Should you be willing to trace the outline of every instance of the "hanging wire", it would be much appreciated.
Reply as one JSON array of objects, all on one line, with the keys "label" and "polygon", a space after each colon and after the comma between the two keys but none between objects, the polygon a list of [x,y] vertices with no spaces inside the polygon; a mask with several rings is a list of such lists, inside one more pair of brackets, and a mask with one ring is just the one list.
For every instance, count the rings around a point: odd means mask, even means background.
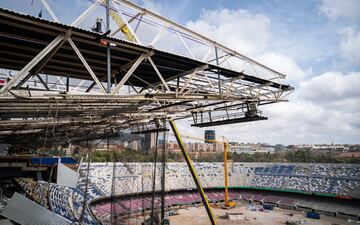
[{"label": "hanging wire", "polygon": [[[111,204],[111,224],[117,224],[116,217],[116,203],[115,198],[114,200],[116,194],[115,192],[116,176],[115,178],[116,170],[116,162],[115,151],[113,151],[113,171],[112,175],[111,192],[111,197],[112,201]],[[109,145],[106,146],[109,147]]]},{"label": "hanging wire", "polygon": [[[44,140],[43,146],[43,150],[44,150],[46,145],[48,133],[49,127],[49,123],[48,123],[46,128]],[[47,121],[51,115],[52,111],[52,106],[50,102],[48,101],[49,102],[49,106],[50,108],[46,118]],[[38,153],[39,155],[39,150]]]},{"label": "hanging wire", "polygon": [[[49,124],[48,122],[46,129],[44,141],[42,149],[44,150],[46,145],[47,138],[49,126]],[[36,172],[40,174],[41,172],[40,170],[42,163],[42,157],[40,155],[40,150],[38,147],[37,154],[40,158],[39,164],[40,164],[38,168],[39,168],[39,170]],[[49,178],[48,187],[47,199],[48,198],[50,197],[50,182],[52,174],[52,170]],[[50,108],[48,114],[46,118],[48,121],[48,119],[51,115],[52,107],[51,108],[51,103],[49,102],[50,106],[49,104]]]},{"label": "hanging wire", "polygon": [[141,172],[142,170],[141,177],[141,186],[142,200],[141,198],[142,202],[142,210],[143,222],[145,225],[145,216],[144,201],[144,193],[143,195],[144,191],[144,175],[143,162],[141,165]]},{"label": "hanging wire", "polygon": [[57,120],[57,123],[59,121],[60,117],[58,118],[59,107],[58,102],[57,100],[56,103],[56,109],[55,113],[53,126],[52,133],[54,136],[56,123],[55,121]]},{"label": "hanging wire", "polygon": [[[161,224],[163,224],[165,219],[166,219],[165,216],[165,179],[166,161],[166,130],[164,130],[163,135],[163,145],[162,165],[162,170],[161,187]],[[166,119],[164,119],[164,126],[166,123]]]},{"label": "hanging wire", "polygon": [[135,184],[134,186],[135,178],[134,176],[130,177],[132,178],[132,183],[131,187],[132,185],[132,190],[130,198],[130,202],[129,215],[131,215],[132,206],[132,202],[134,195],[134,190]]}]

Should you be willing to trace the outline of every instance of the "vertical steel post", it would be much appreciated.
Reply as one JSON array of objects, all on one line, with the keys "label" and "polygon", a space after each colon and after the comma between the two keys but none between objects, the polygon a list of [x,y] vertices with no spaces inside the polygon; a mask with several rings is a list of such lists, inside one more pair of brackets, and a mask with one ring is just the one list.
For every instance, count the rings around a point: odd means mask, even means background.
[{"label": "vertical steel post", "polygon": [[[107,92],[110,93],[111,93],[111,57],[110,44],[108,41],[107,46]],[[110,13],[110,0],[106,0],[106,32],[110,30],[110,17],[109,19]]]},{"label": "vertical steel post", "polygon": [[152,179],[152,195],[151,206],[150,223],[152,225],[154,225],[154,209],[155,199],[155,195],[156,189],[155,191],[156,185],[156,168],[158,145],[158,131],[156,131],[156,141],[155,145],[154,162],[154,167]]},{"label": "vertical steel post", "polygon": [[69,92],[69,75],[67,75],[66,80],[66,92]]},{"label": "vertical steel post", "polygon": [[225,196],[225,207],[229,207],[230,205],[229,206],[228,193],[228,179],[227,162],[227,158],[228,146],[229,146],[227,142],[224,142],[224,174]]},{"label": "vertical steel post", "polygon": [[[161,186],[161,224],[163,224],[165,217],[165,171],[166,151],[166,131],[164,131],[163,134],[163,144],[162,161],[162,169]],[[164,120],[164,125],[166,124],[166,120]]]},{"label": "vertical steel post", "polygon": [[88,159],[87,168],[86,180],[85,191],[83,200],[82,205],[82,209],[80,217],[79,222],[82,223],[84,218],[86,208],[88,193],[88,189],[89,175],[91,159],[91,153],[87,153],[87,155],[86,155]]},{"label": "vertical steel post", "polygon": [[172,130],[174,134],[182,152],[184,158],[186,162],[192,176],[197,187],[199,193],[201,197],[203,203],[205,207],[209,218],[212,225],[217,225],[217,224],[212,211],[208,202],[207,198],[203,189],[199,178],[195,170],[191,160],[187,152],[184,144],[175,124],[173,120],[171,118],[169,121]]},{"label": "vertical steel post", "polygon": [[[110,214],[111,224],[117,225],[116,204],[117,204],[115,199],[116,193],[115,194],[116,182],[116,157],[115,152],[114,150],[112,154],[113,160],[113,167],[111,185],[111,210]],[[109,149],[107,146],[107,150],[109,151]],[[109,141],[109,138],[108,139]]]}]

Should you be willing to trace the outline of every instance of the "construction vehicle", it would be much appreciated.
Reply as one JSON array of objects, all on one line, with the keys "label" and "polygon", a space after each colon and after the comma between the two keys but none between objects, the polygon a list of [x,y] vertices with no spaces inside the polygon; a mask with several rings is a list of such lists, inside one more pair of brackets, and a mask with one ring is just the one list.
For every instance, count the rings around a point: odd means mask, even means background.
[{"label": "construction vehicle", "polygon": [[197,140],[215,143],[223,143],[224,147],[224,192],[225,190],[224,196],[225,194],[224,205],[221,207],[224,209],[234,208],[236,205],[236,203],[231,201],[229,201],[228,186],[228,174],[227,159],[229,148],[229,143],[227,139],[223,136],[222,135],[223,141],[217,140],[212,140],[199,138],[183,135],[182,136],[183,138]]}]

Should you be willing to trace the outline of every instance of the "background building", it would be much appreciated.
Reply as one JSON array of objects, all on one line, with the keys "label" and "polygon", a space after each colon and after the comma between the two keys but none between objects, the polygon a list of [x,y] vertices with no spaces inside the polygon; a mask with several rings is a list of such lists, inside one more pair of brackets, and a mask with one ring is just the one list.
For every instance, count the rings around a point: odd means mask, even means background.
[{"label": "background building", "polygon": [[267,144],[231,144],[230,147],[229,151],[233,153],[239,154],[244,153],[250,154],[261,153],[275,154],[275,147]]},{"label": "background building", "polygon": [[215,130],[205,130],[204,135],[205,143],[214,143],[216,137],[215,132]]}]

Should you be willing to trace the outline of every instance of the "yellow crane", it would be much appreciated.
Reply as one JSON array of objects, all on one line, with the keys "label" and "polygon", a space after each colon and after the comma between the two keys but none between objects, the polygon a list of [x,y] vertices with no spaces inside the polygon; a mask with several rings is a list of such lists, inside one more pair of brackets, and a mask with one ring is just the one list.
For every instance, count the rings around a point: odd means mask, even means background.
[{"label": "yellow crane", "polygon": [[[116,31],[111,34],[112,37],[120,31],[124,34],[125,38],[129,41],[137,43],[138,42],[133,33],[132,33],[133,31],[129,29],[128,24],[123,20],[121,16],[119,16],[117,10],[119,10],[112,7],[109,7],[109,14],[118,26],[119,27]],[[105,7],[107,7],[105,3],[105,0],[102,0],[102,2],[100,4]],[[129,20],[129,22],[133,21],[136,17],[136,16]],[[91,2],[92,2],[92,0],[88,0]]]},{"label": "yellow crane", "polygon": [[[135,37],[130,30],[126,24],[123,20],[117,13],[114,9],[110,9],[109,12],[110,15],[119,27],[119,29],[124,35],[127,39],[128,40],[132,42],[137,42]],[[113,36],[117,31],[112,34]]]},{"label": "yellow crane", "polygon": [[228,174],[227,159],[229,148],[229,143],[227,139],[223,136],[222,135],[223,141],[217,140],[208,140],[200,138],[193,137],[185,135],[182,135],[183,138],[197,140],[215,143],[223,143],[224,145],[224,192],[225,190],[224,208],[231,208],[235,207],[236,203],[231,201],[229,201],[228,186]]}]

